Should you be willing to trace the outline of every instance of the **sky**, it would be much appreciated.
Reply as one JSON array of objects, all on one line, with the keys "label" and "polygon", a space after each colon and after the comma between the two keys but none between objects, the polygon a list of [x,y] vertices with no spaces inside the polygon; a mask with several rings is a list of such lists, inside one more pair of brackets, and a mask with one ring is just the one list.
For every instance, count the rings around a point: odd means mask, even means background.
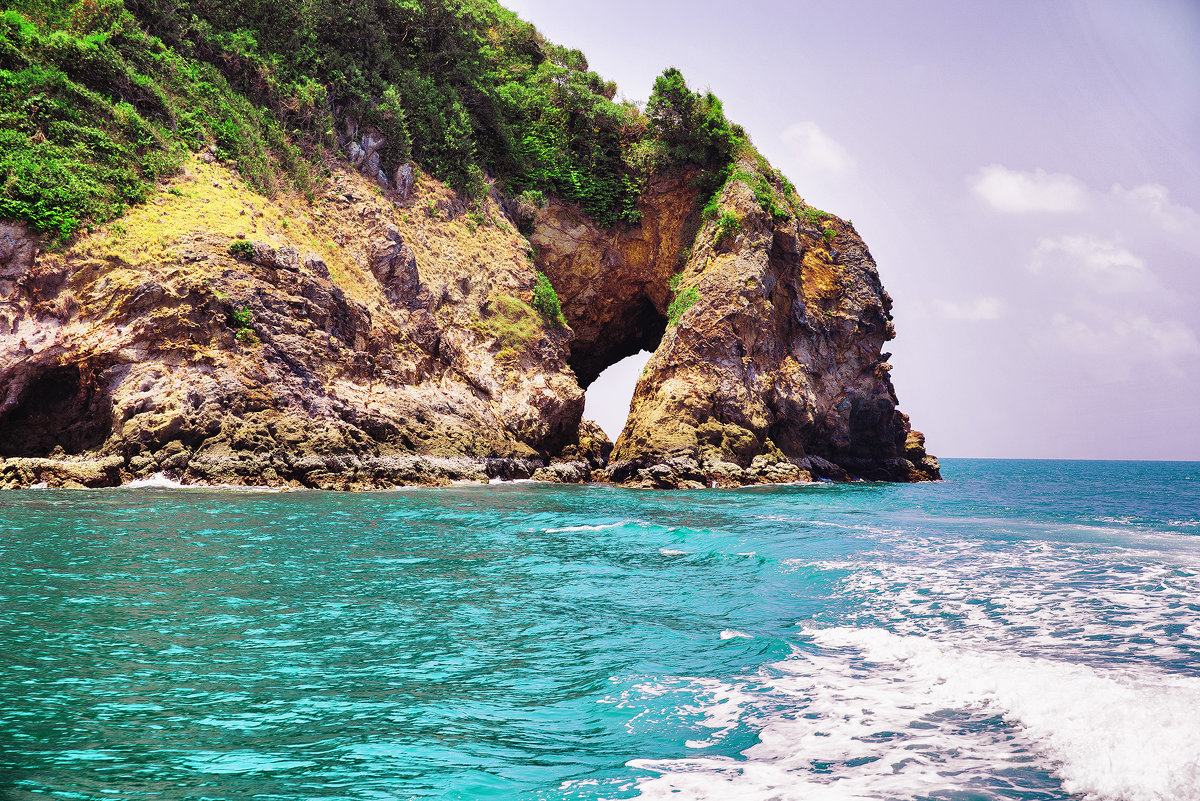
[{"label": "sky", "polygon": [[[592,69],[618,84],[624,97],[644,102],[662,69],[677,66],[694,89],[711,89],[723,100],[728,118],[745,126],[759,150],[790,178],[807,202],[852,220],[870,248],[894,302],[898,339],[888,345],[900,406],[927,436],[930,453],[950,457],[1200,460],[1200,4],[1194,0],[941,0],[812,2],[808,0],[655,0],[567,3],[557,0],[501,0],[553,41],[585,52]],[[641,363],[619,367],[589,388],[588,411],[616,438]]]}]

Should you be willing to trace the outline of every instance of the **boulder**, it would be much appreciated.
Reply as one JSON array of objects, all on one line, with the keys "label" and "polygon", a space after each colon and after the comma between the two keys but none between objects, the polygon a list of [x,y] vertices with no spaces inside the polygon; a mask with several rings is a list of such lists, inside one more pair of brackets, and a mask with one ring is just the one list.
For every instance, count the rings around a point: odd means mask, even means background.
[{"label": "boulder", "polygon": [[388,226],[385,230],[384,236],[370,243],[368,250],[371,269],[382,285],[386,296],[395,303],[415,307],[426,305],[428,292],[422,293],[422,287],[415,255],[411,247],[406,244],[400,232],[394,226]]},{"label": "boulder", "polygon": [[395,188],[401,201],[406,201],[409,197],[415,181],[415,174],[412,162],[405,162],[396,169],[394,180]]}]

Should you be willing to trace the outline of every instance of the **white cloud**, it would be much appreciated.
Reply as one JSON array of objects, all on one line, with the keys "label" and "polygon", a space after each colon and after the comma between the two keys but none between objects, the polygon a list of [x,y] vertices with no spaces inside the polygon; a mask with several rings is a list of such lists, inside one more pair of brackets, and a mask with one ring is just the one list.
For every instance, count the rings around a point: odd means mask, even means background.
[{"label": "white cloud", "polygon": [[1028,268],[1035,273],[1064,273],[1068,276],[1082,281],[1096,291],[1108,294],[1123,294],[1148,291],[1157,288],[1158,283],[1147,267],[1146,261],[1114,241],[1085,236],[1064,236],[1056,238],[1040,238]]},{"label": "white cloud", "polygon": [[1013,171],[997,163],[981,169],[970,181],[972,191],[993,208],[1001,212],[1017,214],[1033,212],[1045,212],[1062,213],[1083,211],[1088,205],[1088,188],[1083,182],[1071,175],[1059,173],[1048,173],[1041,169],[1030,172]]},{"label": "white cloud", "polygon": [[781,139],[791,147],[802,169],[833,173],[843,173],[853,167],[854,161],[845,147],[825,133],[816,123],[808,121],[793,124],[781,134]]},{"label": "white cloud", "polygon": [[1173,203],[1166,187],[1160,184],[1144,184],[1127,189],[1118,184],[1113,186],[1106,197],[1112,199],[1112,215],[1121,219],[1128,219],[1132,216],[1139,216],[1156,225],[1158,229],[1180,242],[1188,249],[1194,252],[1200,247],[1200,213],[1191,208]]},{"label": "white cloud", "polygon": [[1001,299],[993,297],[983,297],[968,301],[951,301],[939,299],[935,299],[933,303],[939,314],[944,318],[948,320],[971,322],[991,321],[999,319],[1003,316],[1005,307]]},{"label": "white cloud", "polygon": [[1154,320],[1145,314],[1127,313],[1110,316],[1090,323],[1061,313],[1052,317],[1052,328],[1057,339],[1070,351],[1097,359],[1094,372],[1112,379],[1129,378],[1128,365],[1140,362],[1158,363],[1174,373],[1181,373],[1181,360],[1200,355],[1200,340],[1192,329],[1177,320]]}]

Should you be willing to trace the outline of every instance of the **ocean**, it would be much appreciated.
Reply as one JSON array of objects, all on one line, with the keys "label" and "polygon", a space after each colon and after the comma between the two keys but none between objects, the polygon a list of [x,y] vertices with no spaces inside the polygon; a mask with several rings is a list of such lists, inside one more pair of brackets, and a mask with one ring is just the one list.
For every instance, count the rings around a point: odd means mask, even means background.
[{"label": "ocean", "polygon": [[944,483],[819,485],[666,492],[522,483],[354,494],[183,489],[160,485],[97,491],[28,490],[0,493],[0,799],[49,799],[722,799],[822,801],[860,799],[1193,801],[1200,798],[1200,464],[944,460]]}]

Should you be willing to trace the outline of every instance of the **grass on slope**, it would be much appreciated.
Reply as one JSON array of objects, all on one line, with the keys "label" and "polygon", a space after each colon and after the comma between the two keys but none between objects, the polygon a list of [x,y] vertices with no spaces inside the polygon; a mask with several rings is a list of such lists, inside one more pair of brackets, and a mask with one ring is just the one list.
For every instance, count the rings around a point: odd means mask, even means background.
[{"label": "grass on slope", "polygon": [[188,153],[212,144],[255,190],[269,196],[288,183],[308,194],[336,145],[335,134],[351,118],[388,136],[382,165],[387,171],[409,157],[459,191],[479,199],[486,188],[485,171],[493,174],[508,194],[542,188],[579,203],[595,220],[609,225],[636,221],[640,182],[653,170],[690,161],[706,169],[715,188],[744,132],[728,123],[715,96],[693,92],[673,68],[660,77],[644,114],[634,103],[613,101],[616,87],[589,70],[583,54],[554,45],[494,0],[393,0],[348,4],[317,0],[298,4],[259,0],[10,0],[0,18],[0,217],[21,220],[63,242],[81,227],[111,220],[145,199],[155,182],[176,172]]}]

